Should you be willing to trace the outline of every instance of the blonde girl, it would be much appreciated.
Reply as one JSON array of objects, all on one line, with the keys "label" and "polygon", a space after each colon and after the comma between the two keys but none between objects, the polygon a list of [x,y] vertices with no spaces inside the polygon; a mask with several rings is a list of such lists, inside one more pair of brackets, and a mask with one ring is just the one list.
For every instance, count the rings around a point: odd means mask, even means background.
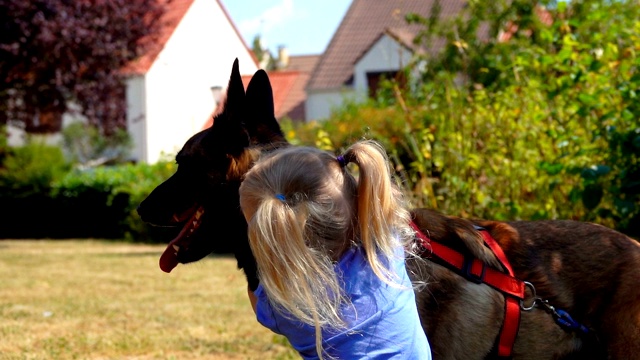
[{"label": "blonde girl", "polygon": [[[404,262],[404,245],[413,238],[409,216],[400,193],[393,184],[388,160],[384,149],[373,141],[362,141],[352,145],[341,157],[310,147],[290,147],[274,151],[258,161],[247,174],[240,188],[240,199],[242,210],[247,220],[250,245],[258,265],[260,285],[250,297],[260,323],[277,333],[285,335],[304,359],[330,358],[353,359],[357,358],[380,359],[430,359],[430,349],[419,319],[414,295]],[[356,164],[357,179],[348,170],[349,163]]]}]

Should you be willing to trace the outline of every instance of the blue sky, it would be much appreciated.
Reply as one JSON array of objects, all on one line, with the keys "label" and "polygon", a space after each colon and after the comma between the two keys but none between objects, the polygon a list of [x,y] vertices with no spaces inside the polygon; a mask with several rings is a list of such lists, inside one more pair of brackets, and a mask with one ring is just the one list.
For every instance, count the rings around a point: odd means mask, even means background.
[{"label": "blue sky", "polygon": [[268,48],[273,55],[277,55],[278,46],[286,46],[290,55],[298,55],[319,54],[324,51],[351,2],[351,0],[220,0],[223,4],[245,41],[250,47],[256,34],[260,34],[264,46]]}]

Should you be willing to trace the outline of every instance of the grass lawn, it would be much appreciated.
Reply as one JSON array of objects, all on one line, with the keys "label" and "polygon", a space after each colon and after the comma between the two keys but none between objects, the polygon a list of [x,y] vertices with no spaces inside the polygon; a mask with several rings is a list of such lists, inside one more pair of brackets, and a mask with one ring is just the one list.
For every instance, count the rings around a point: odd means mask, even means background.
[{"label": "grass lawn", "polygon": [[236,268],[235,260],[230,257],[210,257],[194,264],[178,266],[171,274],[162,273],[157,264],[164,245],[144,245],[86,240],[50,241],[0,241],[0,359],[280,359],[299,359],[283,337],[275,335],[257,323],[246,295],[246,284],[243,273]]}]

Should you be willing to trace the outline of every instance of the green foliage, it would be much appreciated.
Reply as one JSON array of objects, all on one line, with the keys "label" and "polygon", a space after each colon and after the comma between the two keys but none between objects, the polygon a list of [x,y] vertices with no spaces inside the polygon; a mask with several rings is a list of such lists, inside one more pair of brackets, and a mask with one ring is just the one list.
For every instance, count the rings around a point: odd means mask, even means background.
[{"label": "green foliage", "polygon": [[603,164],[590,166],[581,171],[582,184],[574,190],[574,196],[580,196],[584,205],[590,210],[585,219],[599,222],[603,219],[609,219],[620,229],[628,234],[640,235],[640,127],[622,132],[612,126],[607,132],[606,137],[610,148],[608,153],[604,154]]},{"label": "green foliage", "polygon": [[[390,83],[384,99],[362,104],[349,104],[333,114],[327,122],[306,124],[290,130],[300,143],[339,149],[362,136],[379,140],[385,145],[415,205],[438,208],[450,214],[508,220],[515,219],[571,218],[599,222],[635,235],[640,233],[640,198],[640,108],[637,97],[640,90],[640,9],[634,1],[605,2],[588,0],[557,3],[542,12],[537,2],[521,0],[513,2],[470,2],[465,14],[448,22],[411,16],[411,21],[424,25],[425,31],[415,40],[426,47],[434,43],[434,36],[447,39],[439,54],[418,56],[413,64],[428,64],[408,92]],[[500,30],[509,29],[509,37],[499,38]],[[543,14],[554,21],[545,23]]]},{"label": "green foliage", "polygon": [[9,193],[24,195],[41,192],[49,191],[51,182],[63,176],[71,168],[59,147],[52,146],[34,141],[20,147],[2,147],[4,152],[0,166],[0,194]]},{"label": "green foliage", "polygon": [[100,167],[93,169],[80,171],[78,170],[70,172],[64,177],[52,184],[53,196],[62,195],[69,197],[77,196],[88,188],[114,195],[124,192],[132,196],[134,201],[141,201],[152,189],[171,175],[175,170],[175,166],[171,163],[160,162],[152,165],[146,164],[127,164],[110,167]]},{"label": "green foliage", "polygon": [[259,63],[262,63],[266,61],[265,68],[268,71],[276,69],[276,63],[271,52],[267,49],[263,48],[262,41],[260,35],[255,35],[252,44],[252,50],[255,56]]},{"label": "green foliage", "polygon": [[74,171],[69,173],[63,178],[53,184],[52,196],[72,199],[80,197],[88,192],[96,191],[106,195],[106,207],[113,206],[115,202],[120,201],[124,196],[127,202],[123,207],[123,213],[119,223],[111,225],[121,228],[123,236],[130,240],[140,239],[149,240],[149,229],[140,219],[136,212],[136,208],[145,197],[159,184],[165,180],[175,172],[175,164],[170,162],[159,162],[155,164],[128,164],[110,167],[102,167],[81,171]]},{"label": "green foliage", "polygon": [[7,148],[8,144],[8,136],[6,126],[4,126],[0,125],[0,154],[4,154]]},{"label": "green foliage", "polygon": [[[30,142],[24,147],[6,147],[0,168],[0,199],[3,205],[0,209],[0,226],[3,230],[1,237],[26,238],[62,238],[77,237],[124,238],[137,241],[166,241],[172,231],[154,229],[142,222],[136,212],[136,207],[156,186],[176,171],[175,165],[171,162],[161,162],[151,165],[146,164],[109,166],[96,167],[83,170],[77,168],[72,170],[59,147],[45,145],[37,142]],[[24,227],[24,219],[37,226]]]}]

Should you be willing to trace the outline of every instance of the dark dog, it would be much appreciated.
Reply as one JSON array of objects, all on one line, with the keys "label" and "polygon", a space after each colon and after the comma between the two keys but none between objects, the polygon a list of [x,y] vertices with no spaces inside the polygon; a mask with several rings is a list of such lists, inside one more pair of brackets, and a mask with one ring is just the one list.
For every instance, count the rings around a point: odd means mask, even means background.
[{"label": "dark dog", "polygon": [[[515,278],[529,282],[523,306],[531,309],[521,312],[511,356],[518,359],[637,359],[640,355],[640,244],[622,234],[598,225],[571,221],[506,222],[474,221],[450,217],[425,209],[415,209],[413,213],[417,227],[435,243],[443,244],[459,253],[466,259],[477,258],[491,268],[506,271],[499,257],[486,246],[477,226],[486,229],[504,252],[515,273]],[[197,261],[211,253],[232,252],[246,275],[250,289],[256,289],[258,282],[255,261],[248,244],[245,221],[240,210],[238,189],[244,175],[261,153],[288,145],[274,116],[272,89],[265,71],[256,72],[245,92],[235,60],[223,112],[216,116],[212,127],[194,135],[177,155],[178,171],[155,189],[140,205],[138,212],[144,221],[158,225],[184,227],[179,236],[170,243],[160,260],[162,270],[169,273],[177,264]],[[482,359],[499,357],[498,344],[504,326],[506,299],[503,293],[484,283],[463,277],[450,267],[437,261],[409,261],[408,266],[413,278],[429,283],[416,294],[423,325],[432,347],[434,359]],[[428,248],[424,256],[432,257]]]}]

